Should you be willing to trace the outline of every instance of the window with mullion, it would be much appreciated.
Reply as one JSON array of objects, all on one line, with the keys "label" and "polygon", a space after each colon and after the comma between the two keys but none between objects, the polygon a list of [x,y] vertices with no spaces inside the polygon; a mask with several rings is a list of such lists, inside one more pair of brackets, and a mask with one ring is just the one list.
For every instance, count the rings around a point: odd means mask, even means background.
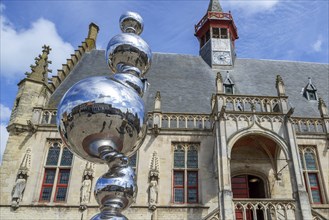
[{"label": "window with mullion", "polygon": [[197,146],[190,144],[177,144],[175,147],[174,156],[174,160],[173,183],[173,203],[198,203],[198,155]]},{"label": "window with mullion", "polygon": [[187,171],[187,203],[197,203],[198,201],[198,172],[196,171]]},{"label": "window with mullion", "polygon": [[40,201],[50,201],[53,187],[56,173],[56,169],[52,169],[48,168],[48,169],[46,168],[45,170],[42,187],[40,195]]},{"label": "window with mullion", "polygon": [[70,173],[70,169],[59,169],[59,172],[56,187],[55,199],[53,200],[56,202],[62,202],[66,200],[66,196],[69,179]]},{"label": "window with mullion", "polygon": [[319,179],[319,171],[318,164],[317,162],[315,149],[312,147],[300,147],[300,154],[304,175],[304,179],[307,191],[308,191],[310,202],[314,204],[322,204],[323,202],[321,194],[321,189]]},{"label": "window with mullion", "polygon": [[184,195],[184,181],[184,171],[174,171],[174,202],[177,203],[183,203],[185,202]]},{"label": "window with mullion", "polygon": [[50,141],[50,147],[47,153],[44,172],[44,176],[41,189],[40,197],[39,201],[44,202],[49,202],[53,200],[55,202],[65,202],[66,198],[72,163],[73,155],[66,147],[63,147],[60,141]]}]

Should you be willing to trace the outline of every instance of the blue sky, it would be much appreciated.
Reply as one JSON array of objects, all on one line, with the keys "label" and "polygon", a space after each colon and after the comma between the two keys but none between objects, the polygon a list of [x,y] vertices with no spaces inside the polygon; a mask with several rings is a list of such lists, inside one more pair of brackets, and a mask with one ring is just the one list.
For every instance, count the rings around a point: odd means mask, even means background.
[{"label": "blue sky", "polygon": [[[192,54],[198,55],[199,44],[194,35],[194,26],[205,14],[209,0],[195,0],[191,1],[181,0],[165,1],[167,0],[93,1],[20,1],[13,0],[9,1],[1,1],[1,31],[0,40],[1,62],[0,87],[1,129],[1,146],[0,161],[8,135],[5,130],[17,91],[17,83],[24,77],[24,73],[30,70],[29,66],[34,63],[34,58],[41,53],[43,44],[51,45],[52,49],[49,59],[54,62],[50,66],[54,74],[81,43],[87,35],[89,22],[94,22],[101,28],[96,42],[99,49],[105,48],[110,38],[119,33],[118,19],[123,12],[129,10],[139,12],[144,19],[145,27],[142,36],[149,44],[152,50],[158,52]],[[238,29],[239,38],[236,43],[236,50],[238,58],[246,58],[299,61],[306,62],[328,63],[329,0],[307,0],[303,1],[293,0],[260,0],[256,1],[244,0],[220,0],[224,11],[231,11]]]}]

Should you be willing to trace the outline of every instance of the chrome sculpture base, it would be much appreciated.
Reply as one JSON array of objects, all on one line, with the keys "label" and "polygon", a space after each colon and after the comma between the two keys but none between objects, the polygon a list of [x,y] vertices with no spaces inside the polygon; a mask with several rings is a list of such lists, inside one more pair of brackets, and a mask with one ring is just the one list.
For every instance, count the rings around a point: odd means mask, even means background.
[{"label": "chrome sculpture base", "polygon": [[131,205],[137,193],[137,189],[135,172],[129,164],[129,159],[122,154],[117,152],[112,148],[108,146],[104,146],[100,148],[104,149],[100,154],[103,159],[107,161],[109,168],[108,172],[99,178],[96,183],[94,192],[96,200],[100,206],[101,213],[98,214],[93,217],[92,220],[115,220],[121,220],[128,219],[120,213]]}]

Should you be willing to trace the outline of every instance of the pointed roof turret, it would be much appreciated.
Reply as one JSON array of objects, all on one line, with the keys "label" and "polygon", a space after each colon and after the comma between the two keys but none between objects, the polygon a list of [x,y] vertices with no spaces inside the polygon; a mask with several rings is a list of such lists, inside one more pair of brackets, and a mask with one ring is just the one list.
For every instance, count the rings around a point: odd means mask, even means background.
[{"label": "pointed roof turret", "polygon": [[35,58],[35,65],[31,65],[31,72],[26,72],[27,78],[30,79],[46,83],[48,82],[48,72],[52,72],[50,71],[52,70],[48,69],[48,64],[51,64],[51,61],[48,61],[48,55],[51,50],[52,49],[48,46],[44,45],[43,47],[42,54]]},{"label": "pointed roof turret", "polygon": [[210,0],[209,4],[208,9],[207,11],[212,12],[223,12],[222,8],[219,2],[219,0]]}]

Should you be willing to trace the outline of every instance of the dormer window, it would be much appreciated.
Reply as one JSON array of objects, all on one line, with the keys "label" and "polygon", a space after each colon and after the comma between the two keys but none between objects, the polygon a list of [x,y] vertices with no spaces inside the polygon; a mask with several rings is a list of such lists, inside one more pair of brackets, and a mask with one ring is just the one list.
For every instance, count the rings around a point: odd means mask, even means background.
[{"label": "dormer window", "polygon": [[308,91],[308,94],[309,100],[317,100],[316,96],[316,92],[314,91]]},{"label": "dormer window", "polygon": [[230,78],[229,73],[227,70],[227,74],[226,78],[223,83],[224,89],[225,94],[234,94],[234,83],[232,79]]},{"label": "dormer window", "polygon": [[316,87],[312,84],[311,77],[308,77],[309,81],[305,88],[303,90],[303,96],[309,100],[318,100],[317,95],[316,91],[317,91]]},{"label": "dormer window", "polygon": [[233,85],[224,85],[225,93],[226,94],[233,94]]}]

